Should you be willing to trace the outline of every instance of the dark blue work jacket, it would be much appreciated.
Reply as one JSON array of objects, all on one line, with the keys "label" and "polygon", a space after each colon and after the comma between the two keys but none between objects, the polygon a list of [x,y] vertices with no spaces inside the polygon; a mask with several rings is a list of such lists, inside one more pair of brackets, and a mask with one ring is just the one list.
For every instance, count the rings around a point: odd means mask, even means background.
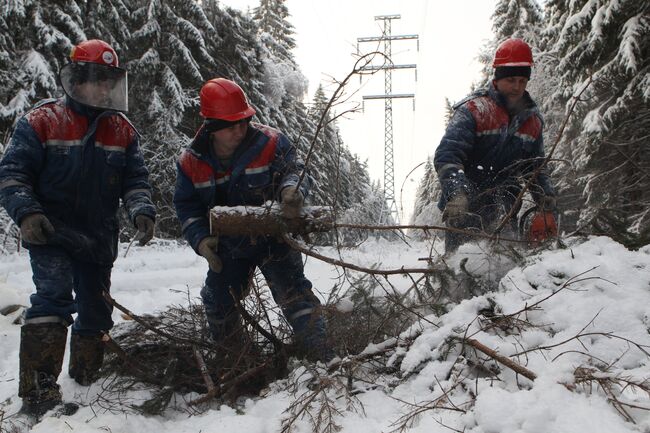
[{"label": "dark blue work jacket", "polygon": [[[243,140],[236,150],[229,168],[225,167],[213,157],[210,149],[209,134],[203,127],[199,130],[190,146],[182,152],[177,164],[177,180],[174,198],[174,203],[184,236],[196,251],[201,240],[210,235],[209,209],[216,206],[262,206],[268,201],[279,200],[280,191],[285,187],[296,185],[304,165],[296,155],[296,150],[286,137],[275,129],[261,124],[251,123]],[[222,252],[227,251],[235,257],[245,257],[253,254],[265,245],[270,239],[252,240],[247,237],[235,237],[221,236],[218,249]],[[310,184],[310,177],[306,175],[300,187],[303,196],[307,197]],[[218,227],[213,227],[213,233],[218,232]]]},{"label": "dark blue work jacket", "polygon": [[[531,173],[542,163],[544,156],[542,131],[543,121],[536,105],[527,92],[524,96],[524,108],[512,115],[508,113],[504,97],[497,92],[493,85],[474,93],[454,106],[455,111],[447,127],[446,132],[435,152],[434,164],[442,186],[442,194],[438,207],[443,210],[447,201],[461,190],[471,196],[492,189],[507,188],[510,194],[516,195],[521,189],[522,176]],[[534,182],[530,190],[536,202],[544,195],[555,195],[547,175],[542,171]]]},{"label": "dark blue work jacket", "polygon": [[99,250],[96,255],[112,262],[117,255],[118,225],[117,212],[121,198],[124,202],[131,220],[141,213],[155,219],[155,210],[151,200],[151,190],[148,180],[148,173],[140,150],[137,132],[121,113],[106,111],[94,116],[73,101],[60,99],[43,101],[18,121],[10,143],[0,164],[0,201],[14,221],[19,225],[24,216],[42,212],[56,227],[60,224],[91,237]]}]

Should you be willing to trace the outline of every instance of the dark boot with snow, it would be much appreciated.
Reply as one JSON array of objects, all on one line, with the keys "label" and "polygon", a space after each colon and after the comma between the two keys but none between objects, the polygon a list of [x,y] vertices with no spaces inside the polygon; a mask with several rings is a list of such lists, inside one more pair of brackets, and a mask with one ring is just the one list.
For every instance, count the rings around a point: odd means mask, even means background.
[{"label": "dark boot with snow", "polygon": [[297,355],[312,361],[320,361],[327,363],[337,356],[329,344],[327,339],[326,324],[320,307],[316,307],[312,312],[295,317],[291,317],[290,323],[294,331],[294,338],[298,351]]},{"label": "dark boot with snow", "polygon": [[23,325],[21,329],[19,385],[19,395],[23,400],[21,412],[40,418],[44,413],[58,405],[62,402],[62,395],[57,380],[62,368],[67,334],[67,327],[53,318],[53,322],[37,323],[30,323]]},{"label": "dark boot with snow", "polygon": [[101,335],[80,335],[72,333],[70,343],[70,350],[69,375],[78,383],[84,386],[88,386],[94,382],[99,378],[99,371],[103,364],[104,352],[105,346]]}]

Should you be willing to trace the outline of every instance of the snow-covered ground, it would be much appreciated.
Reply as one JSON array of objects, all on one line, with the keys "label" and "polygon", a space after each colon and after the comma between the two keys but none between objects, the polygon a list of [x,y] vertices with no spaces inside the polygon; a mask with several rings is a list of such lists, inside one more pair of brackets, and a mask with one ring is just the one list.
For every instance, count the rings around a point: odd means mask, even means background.
[{"label": "snow-covered ground", "polygon": [[[650,385],[650,246],[633,252],[603,236],[564,249],[544,252],[527,258],[525,265],[513,269],[501,280],[498,291],[464,301],[439,317],[430,315],[402,335],[414,337],[410,345],[403,344],[389,361],[396,369],[373,375],[373,383],[357,383],[352,401],[333,385],[328,393],[340,413],[332,418],[343,432],[370,433],[397,431],[404,425],[412,432],[562,432],[583,433],[650,432],[650,410],[649,395],[630,386],[622,391],[610,380],[610,396],[625,404],[617,409],[594,381],[591,387],[575,383],[576,367],[601,380],[615,379]],[[297,400],[287,385],[308,376],[300,365],[287,378],[271,384],[262,397],[245,400],[233,408],[215,403],[201,413],[183,410],[183,396],[162,416],[113,413],[92,405],[100,386],[80,387],[64,373],[58,378],[65,398],[83,404],[75,416],[47,417],[33,428],[33,432],[204,432],[271,433],[282,431],[282,421],[288,418],[287,408]],[[126,258],[121,255],[115,265],[111,291],[116,300],[137,313],[149,313],[187,302],[187,291],[197,298],[207,265],[187,247],[166,241],[150,247],[132,247]],[[0,318],[0,432],[10,431],[21,402],[17,396],[19,329],[13,322],[18,312]],[[352,251],[343,251],[344,260],[364,266],[423,268],[430,244],[369,241]],[[27,305],[32,286],[28,256],[24,253],[0,257],[0,308],[13,304]],[[486,249],[465,245],[447,264],[456,269],[466,256],[465,270],[476,276],[495,274],[505,265]],[[311,258],[307,260],[306,273],[325,300],[332,287],[341,284],[340,270]],[[533,382],[459,342],[469,337],[507,357],[537,375]],[[397,290],[407,289],[413,281],[401,275],[388,278]],[[308,417],[296,420],[292,431],[302,433],[313,431]],[[478,313],[491,305],[501,320],[492,320]],[[337,250],[322,247],[319,252],[337,257]],[[298,394],[310,391],[306,383],[298,387]],[[118,311],[113,314],[117,324],[123,320]],[[420,416],[407,416],[421,409]]]}]

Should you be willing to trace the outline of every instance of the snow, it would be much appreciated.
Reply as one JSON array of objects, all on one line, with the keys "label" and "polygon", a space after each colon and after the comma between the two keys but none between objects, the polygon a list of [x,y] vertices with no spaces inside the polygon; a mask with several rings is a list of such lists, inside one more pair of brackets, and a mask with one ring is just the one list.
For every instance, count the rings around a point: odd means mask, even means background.
[{"label": "snow", "polygon": [[[606,237],[593,237],[581,242],[569,240],[567,249],[531,253],[521,266],[515,268],[507,259],[495,260],[495,254],[485,244],[465,245],[446,261],[455,270],[462,261],[469,273],[498,282],[498,290],[463,301],[440,316],[430,315],[399,336],[415,338],[410,347],[400,346],[388,364],[398,366],[399,373],[377,375],[372,382],[353,383],[357,394],[347,405],[333,387],[328,393],[342,413],[333,417],[343,432],[366,433],[389,432],[402,426],[400,417],[444,397],[443,406],[459,410],[425,410],[406,432],[448,432],[448,427],[470,433],[539,432],[606,433],[650,431],[650,412],[627,409],[637,424],[626,422],[609,403],[601,388],[574,385],[574,369],[609,365],[609,371],[597,373],[600,377],[625,377],[650,380],[650,357],[632,343],[650,346],[650,245],[632,252]],[[212,431],[259,433],[280,432],[291,405],[313,380],[313,366],[296,364],[287,378],[271,384],[260,397],[243,399],[234,408],[214,403],[202,413],[188,411],[183,399],[196,397],[179,395],[163,416],[143,416],[135,413],[107,412],[92,404],[102,386],[98,383],[86,389],[78,385],[64,373],[59,379],[65,398],[82,403],[81,409],[73,416],[47,417],[32,429],[33,433],[154,431],[158,433]],[[191,297],[198,297],[207,266],[187,245],[159,240],[149,247],[132,246],[125,257],[125,244],[114,267],[111,292],[115,299],[136,313],[151,313],[173,304],[186,304],[188,289]],[[431,246],[426,242],[393,242],[372,239],[353,250],[341,250],[342,259],[365,267],[380,263],[380,268],[423,267],[418,258],[427,256]],[[17,394],[18,352],[20,327],[12,323],[19,312],[0,317],[0,345],[0,414],[4,412],[4,423],[9,423],[21,404]],[[0,258],[0,308],[14,303],[27,305],[32,286],[28,257],[24,251]],[[460,354],[460,346],[448,347],[449,340],[467,335],[534,372],[538,376],[533,382],[490,360],[485,366],[499,370],[497,381],[493,377],[473,376],[467,360],[478,361],[478,355],[468,348]],[[539,301],[539,305],[520,316],[532,326],[522,326],[519,333],[483,325],[487,319],[477,313],[493,303],[496,314],[513,314]],[[324,301],[332,287],[340,283],[338,269],[308,257],[305,270]],[[626,391],[619,400],[650,409],[650,396]],[[403,293],[413,282],[402,276],[389,277],[392,288]],[[312,432],[309,419],[297,419],[294,432]],[[367,348],[366,352],[392,347],[398,339],[392,338]],[[337,304],[341,311],[350,311],[352,302],[345,298]],[[338,258],[339,250],[320,247],[320,253]],[[135,401],[146,397],[147,392],[133,392],[127,397]],[[116,324],[124,321],[118,312],[113,313]],[[584,333],[579,341],[571,338]]]},{"label": "snow", "polygon": [[5,106],[0,105],[0,116],[4,118],[10,118],[21,114],[28,110],[31,106],[30,95],[28,91],[24,89],[20,89],[7,105]]},{"label": "snow", "polygon": [[606,129],[601,115],[598,107],[585,115],[582,125],[583,131],[587,133],[596,133],[601,132]]},{"label": "snow", "polygon": [[25,17],[25,7],[24,0],[9,0],[4,2],[4,5],[0,9],[0,14],[4,17],[9,17],[12,13],[20,17]]},{"label": "snow", "polygon": [[626,71],[630,74],[638,73],[638,61],[642,55],[641,52],[640,41],[647,33],[647,29],[650,25],[648,17],[640,14],[631,18],[624,24],[618,54],[622,59],[621,63],[624,65]]},{"label": "snow", "polygon": [[[57,89],[56,82],[56,75],[54,74],[44,56],[35,50],[30,50],[21,65],[21,69],[27,77],[30,77],[30,81],[38,84],[49,91],[53,92]],[[32,85],[31,96],[36,95],[36,90]]]},{"label": "snow", "polygon": [[[288,94],[299,100],[303,97],[307,90],[308,84],[307,80],[301,72],[294,66],[288,63],[270,57],[264,60],[264,93],[272,107],[279,108],[282,102],[282,98]],[[262,41],[271,36],[264,32],[260,37]]]},{"label": "snow", "polygon": [[173,58],[178,65],[182,65],[183,70],[190,74],[197,83],[201,83],[204,81],[200,71],[200,67],[194,58],[190,49],[186,46],[185,42],[171,33],[167,35],[169,45],[173,50],[174,54]]}]

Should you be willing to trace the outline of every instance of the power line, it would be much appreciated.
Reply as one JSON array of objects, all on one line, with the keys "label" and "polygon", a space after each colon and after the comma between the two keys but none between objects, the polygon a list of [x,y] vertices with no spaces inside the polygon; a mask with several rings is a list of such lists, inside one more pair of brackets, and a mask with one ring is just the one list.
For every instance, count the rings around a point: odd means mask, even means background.
[{"label": "power line", "polygon": [[415,103],[415,95],[409,93],[392,94],[392,71],[398,69],[414,69],[417,82],[417,64],[407,64],[395,65],[392,60],[392,41],[416,40],[419,52],[419,38],[418,34],[392,35],[391,29],[392,20],[400,19],[401,15],[380,15],[374,17],[376,21],[383,21],[382,36],[361,37],[357,39],[357,52],[360,43],[371,42],[383,42],[383,56],[384,63],[380,65],[369,65],[361,69],[368,71],[384,70],[384,94],[376,95],[364,95],[363,100],[383,99],[385,104],[385,128],[384,151],[384,189],[388,208],[386,214],[382,213],[381,222],[389,222],[387,216],[391,215],[394,222],[399,222],[399,216],[395,199],[394,178],[393,133],[393,124],[392,107],[393,99],[409,98],[413,100],[413,107]]}]

